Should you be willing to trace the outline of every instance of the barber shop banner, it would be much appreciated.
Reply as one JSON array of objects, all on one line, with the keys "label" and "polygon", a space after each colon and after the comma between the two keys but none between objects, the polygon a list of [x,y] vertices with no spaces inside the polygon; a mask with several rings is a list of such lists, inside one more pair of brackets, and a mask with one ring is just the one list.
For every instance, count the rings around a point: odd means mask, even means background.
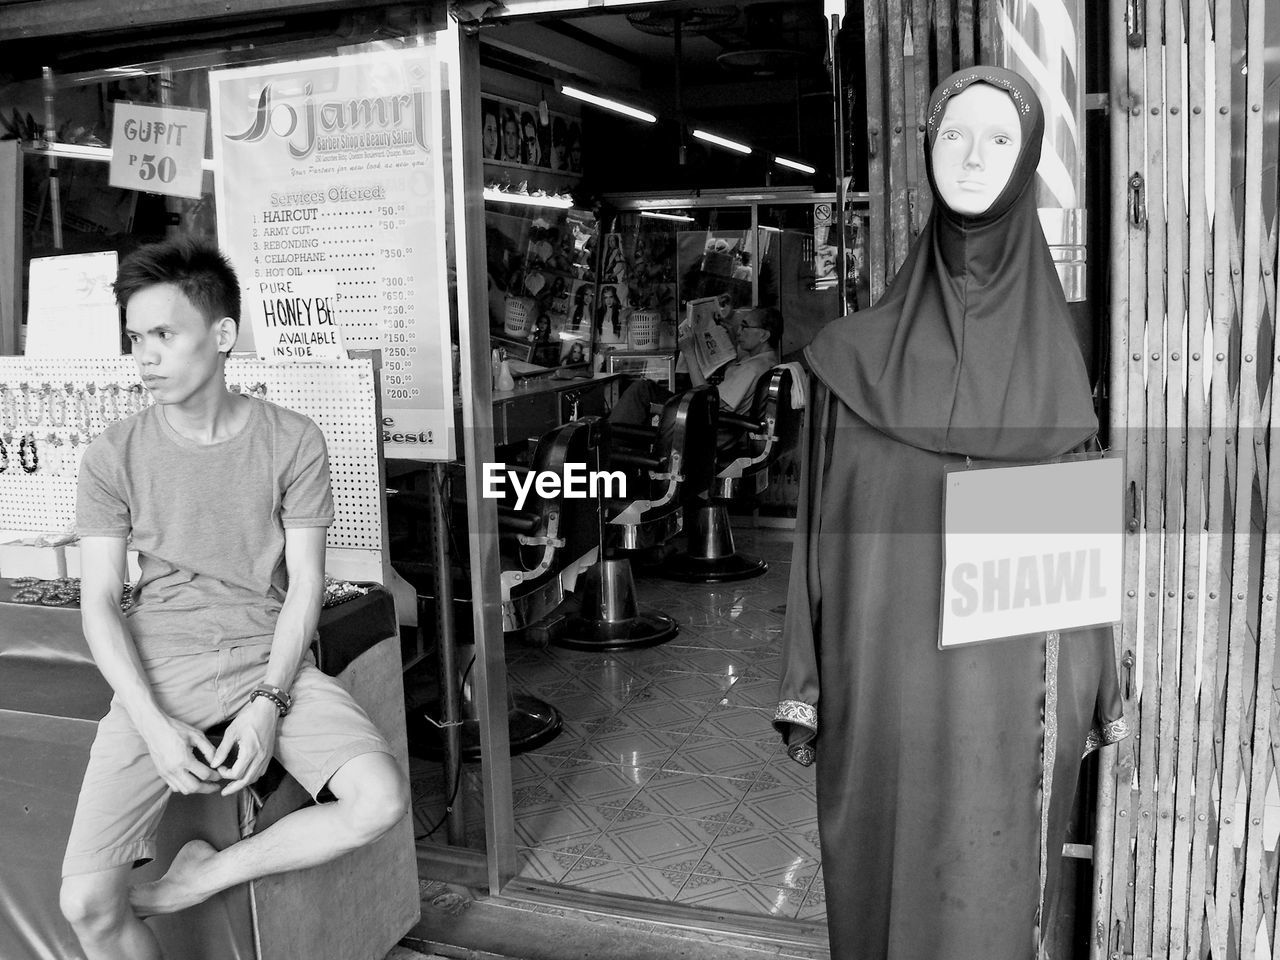
[{"label": "barber shop banner", "polygon": [[383,444],[387,456],[428,460],[452,460],[453,390],[445,246],[446,234],[439,70],[435,48],[426,46],[214,71],[210,78],[219,241],[240,275],[245,314],[237,351],[249,349],[277,361],[320,362],[344,348],[382,350]]},{"label": "barber shop banner", "polygon": [[1114,623],[1121,617],[1123,558],[1123,460],[1110,456],[1048,464],[979,468],[956,467],[945,474],[945,531],[940,648]]}]

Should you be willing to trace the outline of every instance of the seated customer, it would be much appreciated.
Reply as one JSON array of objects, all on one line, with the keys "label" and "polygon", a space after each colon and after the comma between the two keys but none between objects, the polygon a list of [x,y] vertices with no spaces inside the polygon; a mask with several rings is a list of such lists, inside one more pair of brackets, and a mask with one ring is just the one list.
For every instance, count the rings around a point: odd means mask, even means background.
[{"label": "seated customer", "polygon": [[[736,332],[736,358],[712,375],[712,383],[718,375],[723,377],[718,386],[721,412],[743,415],[750,413],[757,383],[764,374],[779,362],[778,349],[781,341],[782,315],[773,307],[756,307],[741,312],[741,319]],[[671,396],[670,391],[654,381],[640,380],[630,385],[615,404],[608,417],[612,423],[642,425],[650,421],[650,404],[663,402]],[[688,356],[689,377],[695,387],[707,382],[692,357]],[[690,351],[690,340],[684,339],[679,344],[682,353]]]}]

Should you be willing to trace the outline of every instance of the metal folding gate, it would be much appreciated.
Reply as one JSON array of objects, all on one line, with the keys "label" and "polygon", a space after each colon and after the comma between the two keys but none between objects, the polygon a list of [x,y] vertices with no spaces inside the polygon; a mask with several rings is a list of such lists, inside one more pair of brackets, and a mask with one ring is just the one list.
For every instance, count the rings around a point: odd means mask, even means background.
[{"label": "metal folding gate", "polygon": [[1131,718],[1138,732],[1135,776],[1105,777],[1097,846],[1095,957],[1271,957],[1275,940],[1277,799],[1275,761],[1280,739],[1275,682],[1277,587],[1280,576],[1280,471],[1268,472],[1280,435],[1270,429],[1280,398],[1272,388],[1280,361],[1276,343],[1276,80],[1266,72],[1266,31],[1280,26],[1280,8],[1262,0],[1111,2],[1112,243],[1112,444],[1125,448],[1131,499],[1126,576],[1127,600],[1119,641]]}]

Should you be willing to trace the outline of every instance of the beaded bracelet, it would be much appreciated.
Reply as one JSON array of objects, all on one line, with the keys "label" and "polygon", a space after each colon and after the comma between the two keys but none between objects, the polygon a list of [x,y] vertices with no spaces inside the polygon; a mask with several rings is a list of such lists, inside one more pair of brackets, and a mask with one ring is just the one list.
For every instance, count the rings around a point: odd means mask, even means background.
[{"label": "beaded bracelet", "polygon": [[19,457],[22,470],[27,473],[33,473],[37,471],[39,466],[39,459],[35,436],[29,432],[23,436],[19,446]]},{"label": "beaded bracelet", "polygon": [[269,684],[261,684],[252,691],[249,696],[250,704],[255,698],[263,697],[272,701],[276,706],[279,717],[283,717],[288,713],[292,703],[291,696],[280,688]]},{"label": "beaded bracelet", "polygon": [[[26,381],[19,384],[22,395],[22,401],[21,406],[22,414],[27,425],[38,425],[42,423],[44,418],[44,409],[43,405],[44,393],[38,390],[33,390]],[[35,414],[32,413],[29,402],[33,395],[36,400]]]}]

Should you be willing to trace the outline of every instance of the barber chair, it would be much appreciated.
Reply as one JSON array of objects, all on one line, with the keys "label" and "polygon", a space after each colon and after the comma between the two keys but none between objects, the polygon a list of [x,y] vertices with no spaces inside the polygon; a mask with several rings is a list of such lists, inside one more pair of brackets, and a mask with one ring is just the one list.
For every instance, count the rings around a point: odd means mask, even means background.
[{"label": "barber chair", "polygon": [[[572,586],[579,571],[594,559],[597,548],[593,504],[591,500],[540,497],[532,487],[522,509],[498,503],[500,574],[500,601],[504,641],[545,647],[561,618],[552,615],[564,605],[567,586]],[[480,757],[478,717],[469,673],[474,657],[470,576],[462,564],[452,570],[454,623],[458,647],[457,663],[461,666],[461,757],[466,761]],[[601,432],[594,417],[557,427],[539,440],[527,471],[563,474],[566,463],[590,463]],[[554,739],[561,732],[562,720],[554,706],[531,696],[508,692],[508,720],[511,755],[530,751]],[[443,756],[443,738],[434,718],[440,716],[439,702],[430,699],[410,707],[408,720],[410,751],[415,756],[437,760]],[[429,562],[397,558],[392,564],[417,590],[419,630],[436,622],[435,571]],[[418,513],[429,509],[428,496],[414,491],[390,491],[388,506]],[[464,503],[454,503],[454,529],[465,528]]]},{"label": "barber chair", "polygon": [[660,546],[681,532],[686,504],[709,486],[712,477],[718,409],[717,392],[713,386],[703,385],[669,399],[663,407],[657,428],[611,425],[608,462],[610,469],[629,469],[627,500],[598,498],[600,558],[587,569],[576,592],[580,608],[568,618],[564,631],[551,640],[556,645],[579,650],[615,650],[659,645],[677,634],[679,625],[668,615],[639,609],[628,553]]},{"label": "barber chair", "polygon": [[756,496],[768,485],[769,469],[780,458],[794,451],[799,439],[803,413],[802,407],[793,402],[793,375],[790,367],[777,366],[757,383],[750,417],[720,413],[719,431],[736,430],[739,436],[718,450],[715,475],[705,500],[691,510],[686,551],[669,559],[654,570],[659,576],[682,582],[726,582],[758,577],[768,570],[766,561],[736,552],[728,510],[731,500]]}]

